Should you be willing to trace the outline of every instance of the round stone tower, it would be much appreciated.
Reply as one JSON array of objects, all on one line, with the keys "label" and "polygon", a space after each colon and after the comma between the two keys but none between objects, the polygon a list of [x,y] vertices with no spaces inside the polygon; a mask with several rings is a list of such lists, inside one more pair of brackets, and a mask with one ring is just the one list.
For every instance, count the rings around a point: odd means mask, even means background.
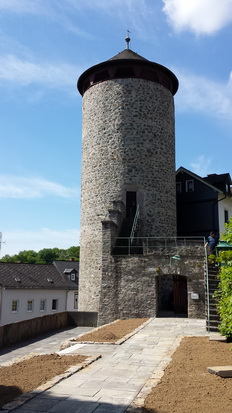
[{"label": "round stone tower", "polygon": [[80,255],[79,296],[79,311],[91,311],[98,312],[101,293],[103,257],[102,223],[110,219],[110,214],[119,204],[121,217],[115,226],[115,236],[129,236],[136,212],[139,214],[140,230],[139,237],[168,237],[176,235],[176,204],[175,171],[174,96],[178,88],[178,81],[175,75],[167,68],[144,58],[130,50],[127,42],[127,48],[116,56],[85,71],[78,80],[78,89],[83,98],[82,175]]}]

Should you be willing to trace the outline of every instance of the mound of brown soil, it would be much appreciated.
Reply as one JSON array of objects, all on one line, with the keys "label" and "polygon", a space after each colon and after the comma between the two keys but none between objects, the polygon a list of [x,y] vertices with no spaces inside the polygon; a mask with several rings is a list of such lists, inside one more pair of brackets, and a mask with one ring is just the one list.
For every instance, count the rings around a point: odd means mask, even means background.
[{"label": "mound of brown soil", "polygon": [[131,318],[133,319],[119,320],[111,324],[100,327],[88,333],[77,338],[76,341],[81,342],[79,341],[102,342],[114,342],[133,332],[137,328],[146,322],[148,318]]},{"label": "mound of brown soil", "polygon": [[209,341],[209,337],[191,337],[189,338],[184,338],[174,354],[171,362],[166,369],[163,377],[159,383],[152,391],[146,399],[143,413],[223,413],[227,413],[232,412],[232,378],[222,378],[207,372],[207,367],[223,365],[232,365],[232,358],[231,343],[227,343],[214,341]]},{"label": "mound of brown soil", "polygon": [[70,366],[73,366],[82,362],[86,359],[86,356],[78,355],[60,356],[57,354],[51,354],[49,355],[43,355],[35,356],[31,358],[23,360],[10,366],[2,367],[0,369],[0,408],[6,404],[12,401],[19,396],[24,393],[30,392],[51,379],[57,375],[64,373]]}]

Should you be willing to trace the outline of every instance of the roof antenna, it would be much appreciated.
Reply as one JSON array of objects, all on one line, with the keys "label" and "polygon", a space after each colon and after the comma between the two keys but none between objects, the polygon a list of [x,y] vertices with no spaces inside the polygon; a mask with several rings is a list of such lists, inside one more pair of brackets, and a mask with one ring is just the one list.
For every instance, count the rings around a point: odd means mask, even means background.
[{"label": "roof antenna", "polygon": [[127,51],[129,48],[129,44],[131,39],[130,39],[129,35],[130,31],[128,29],[127,31],[127,35],[125,39],[126,43],[126,47]]}]

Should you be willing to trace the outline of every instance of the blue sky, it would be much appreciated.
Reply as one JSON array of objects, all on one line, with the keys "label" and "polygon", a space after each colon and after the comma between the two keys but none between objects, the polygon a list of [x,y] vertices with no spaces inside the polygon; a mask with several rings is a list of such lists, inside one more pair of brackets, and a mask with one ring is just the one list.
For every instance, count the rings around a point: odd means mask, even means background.
[{"label": "blue sky", "polygon": [[131,49],[146,58],[166,66],[175,73],[179,80],[180,86],[175,98],[176,118],[176,168],[183,166],[202,176],[212,173],[232,173],[231,159],[232,153],[232,55],[231,47],[232,33],[232,0],[49,0],[0,0],[0,126],[1,148],[0,177],[0,231],[3,235],[1,255],[14,254],[26,249],[65,248],[79,244],[81,167],[81,97],[76,90],[76,82],[81,73],[89,67],[102,61],[107,60],[126,48],[125,39],[127,28],[131,33]]}]

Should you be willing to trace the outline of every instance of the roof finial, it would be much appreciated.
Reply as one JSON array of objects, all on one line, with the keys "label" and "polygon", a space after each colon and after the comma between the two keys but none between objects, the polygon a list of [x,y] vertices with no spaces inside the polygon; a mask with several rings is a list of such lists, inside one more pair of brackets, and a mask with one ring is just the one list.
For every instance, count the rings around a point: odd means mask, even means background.
[{"label": "roof finial", "polygon": [[125,39],[126,43],[126,49],[129,49],[129,44],[131,39],[130,39],[129,35],[130,31],[128,29],[127,31],[127,35]]}]

